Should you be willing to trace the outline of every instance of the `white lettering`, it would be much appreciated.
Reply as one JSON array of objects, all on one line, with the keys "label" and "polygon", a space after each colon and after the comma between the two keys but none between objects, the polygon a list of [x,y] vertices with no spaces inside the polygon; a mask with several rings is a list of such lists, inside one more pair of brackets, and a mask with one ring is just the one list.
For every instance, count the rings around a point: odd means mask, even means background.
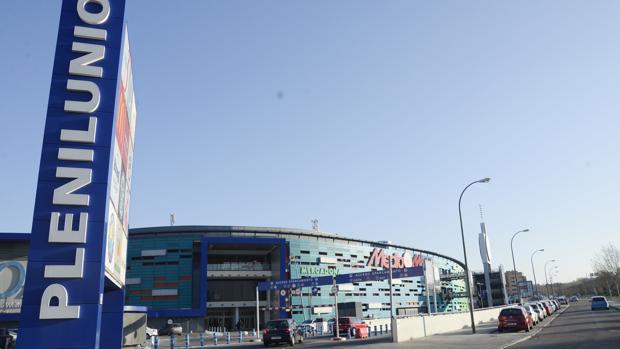
[{"label": "white lettering", "polygon": [[44,271],[44,278],[83,278],[85,248],[77,248],[76,251],[75,260],[73,265],[46,265]]},{"label": "white lettering", "polygon": [[[51,284],[44,290],[41,301],[39,319],[76,319],[80,317],[80,306],[68,306],[68,294],[66,288],[59,284]],[[54,306],[50,305],[53,298],[58,298],[58,305]]]},{"label": "white lettering", "polygon": [[82,52],[86,54],[74,59],[70,61],[69,73],[73,75],[77,75],[91,77],[96,77],[101,78],[103,75],[103,67],[91,66],[90,65],[103,59],[105,55],[105,47],[102,45],[89,44],[87,43],[73,42],[72,49],[73,52]]},{"label": "white lettering", "polygon": [[[107,21],[110,13],[110,6],[109,1],[105,0],[78,0],[77,7],[77,11],[80,18],[82,20],[86,23],[94,25],[98,25],[102,24]],[[101,11],[97,13],[93,13],[86,10],[86,5],[91,3],[95,3],[101,6]]]},{"label": "white lettering", "polygon": [[60,212],[52,212],[51,216],[48,241],[54,243],[86,243],[86,237],[88,218],[88,213],[84,212],[80,213],[78,230],[73,230],[73,214],[65,214],[64,230],[60,230],[59,227]]},{"label": "white lettering", "polygon": [[72,91],[76,91],[87,92],[91,94],[91,99],[88,101],[80,101],[66,100],[64,106],[64,110],[70,112],[86,113],[90,113],[94,112],[98,108],[100,100],[100,91],[98,85],[93,82],[89,81],[80,80],[68,79],[67,84],[67,90]]},{"label": "white lettering", "polygon": [[78,161],[83,161],[92,162],[94,159],[94,150],[90,149],[63,148],[59,148],[58,157],[59,160]]},{"label": "white lettering", "polygon": [[74,194],[75,191],[91,183],[92,179],[92,169],[82,168],[58,167],[56,171],[56,178],[73,178],[75,179],[55,189],[53,195],[53,205],[59,205],[88,206],[90,197],[88,194]]},{"label": "white lettering", "polygon": [[74,35],[75,37],[105,41],[107,38],[107,31],[103,29],[94,28],[79,26],[74,26]]},{"label": "white lettering", "polygon": [[90,143],[95,143],[96,135],[97,118],[90,116],[89,121],[88,130],[75,130],[61,129],[61,133],[60,137],[61,141],[67,142]]}]

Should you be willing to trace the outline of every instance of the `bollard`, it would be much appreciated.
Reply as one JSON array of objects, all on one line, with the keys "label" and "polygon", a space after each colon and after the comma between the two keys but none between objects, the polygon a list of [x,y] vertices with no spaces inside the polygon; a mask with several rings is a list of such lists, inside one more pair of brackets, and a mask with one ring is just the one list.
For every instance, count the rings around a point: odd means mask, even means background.
[{"label": "bollard", "polygon": [[242,343],[242,339],[243,333],[244,332],[240,331],[238,337],[238,343]]},{"label": "bollard", "polygon": [[158,336],[154,336],[153,339],[154,337],[154,349],[158,349]]},{"label": "bollard", "polygon": [[175,340],[174,335],[170,335],[170,349],[174,349]]},{"label": "bollard", "polygon": [[188,334],[186,334],[185,339],[185,349],[189,349],[190,337],[190,335]]},{"label": "bollard", "polygon": [[351,339],[351,328],[349,328],[347,332],[347,339]]},{"label": "bollard", "polygon": [[352,337],[355,338],[356,338],[356,328],[352,328]]},{"label": "bollard", "polygon": [[226,338],[227,344],[230,344],[231,337],[230,333],[227,333]]},{"label": "bollard", "polygon": [[376,338],[377,334],[377,325],[374,325],[374,335]]},{"label": "bollard", "polygon": [[214,332],[213,342],[214,340],[214,345],[217,346],[218,344],[217,334],[215,333]]},{"label": "bollard", "polygon": [[201,333],[200,336],[200,345],[201,347],[205,346],[204,335],[204,333]]},{"label": "bollard", "polygon": [[253,330],[252,334],[253,332],[253,337],[257,337],[257,334],[256,329],[253,329]]}]

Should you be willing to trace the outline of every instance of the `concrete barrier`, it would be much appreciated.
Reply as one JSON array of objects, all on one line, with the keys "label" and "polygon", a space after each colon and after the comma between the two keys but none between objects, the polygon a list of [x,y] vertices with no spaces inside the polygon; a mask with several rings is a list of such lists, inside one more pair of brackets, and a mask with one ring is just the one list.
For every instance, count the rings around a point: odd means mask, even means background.
[{"label": "concrete barrier", "polygon": [[[408,317],[403,317],[395,319],[394,336],[396,342],[402,342],[435,334],[448,332],[470,327],[470,312],[459,312],[457,313],[446,313],[427,315],[423,315]],[[508,306],[501,306],[492,308],[478,309],[474,311],[474,319],[476,324],[483,322],[496,321],[501,310]]]}]

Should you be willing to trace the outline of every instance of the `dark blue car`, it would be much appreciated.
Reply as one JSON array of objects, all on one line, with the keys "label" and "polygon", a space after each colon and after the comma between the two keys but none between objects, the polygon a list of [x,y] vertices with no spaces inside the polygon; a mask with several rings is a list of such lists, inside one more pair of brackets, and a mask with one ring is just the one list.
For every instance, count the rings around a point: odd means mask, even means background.
[{"label": "dark blue car", "polygon": [[609,310],[609,304],[607,300],[604,296],[596,296],[591,298],[591,310],[601,310],[599,309]]}]

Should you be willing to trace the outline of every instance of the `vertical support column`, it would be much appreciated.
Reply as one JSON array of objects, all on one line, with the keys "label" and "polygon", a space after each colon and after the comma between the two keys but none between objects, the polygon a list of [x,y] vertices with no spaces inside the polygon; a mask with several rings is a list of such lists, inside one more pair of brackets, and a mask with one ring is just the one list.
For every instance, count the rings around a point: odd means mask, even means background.
[{"label": "vertical support column", "polygon": [[259,294],[258,285],[256,288],[256,324],[255,329],[256,327],[256,331],[260,336],[260,316],[259,309],[260,311],[259,298]]}]

